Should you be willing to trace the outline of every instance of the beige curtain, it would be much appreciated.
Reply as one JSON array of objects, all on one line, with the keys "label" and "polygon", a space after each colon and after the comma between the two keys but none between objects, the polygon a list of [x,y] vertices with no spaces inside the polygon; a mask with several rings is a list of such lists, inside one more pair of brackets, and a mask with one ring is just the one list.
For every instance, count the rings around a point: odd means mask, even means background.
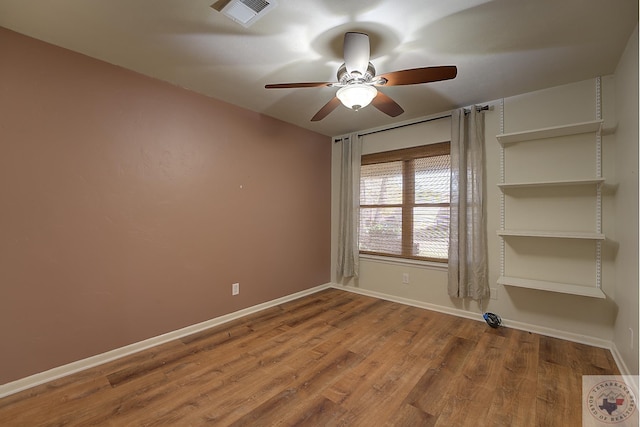
[{"label": "beige curtain", "polygon": [[474,106],[466,116],[463,108],[452,112],[451,151],[451,173],[450,228],[448,270],[448,292],[451,297],[481,299],[489,296],[489,289],[487,273],[487,246],[484,198],[484,115]]},{"label": "beige curtain", "polygon": [[351,134],[340,141],[342,146],[340,192],[340,206],[339,221],[337,274],[339,278],[357,277],[359,272],[359,249],[358,244],[359,220],[360,175],[361,153],[361,138],[356,134]]}]

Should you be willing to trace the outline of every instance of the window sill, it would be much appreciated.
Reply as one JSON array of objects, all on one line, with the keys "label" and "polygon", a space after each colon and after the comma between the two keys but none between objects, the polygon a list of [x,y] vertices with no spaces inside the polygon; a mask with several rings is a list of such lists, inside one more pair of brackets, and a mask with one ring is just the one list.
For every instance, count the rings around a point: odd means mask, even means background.
[{"label": "window sill", "polygon": [[441,263],[408,259],[388,257],[365,254],[360,254],[359,257],[361,260],[365,260],[383,264],[396,265],[405,265],[413,267],[429,269],[433,270],[446,271],[448,270],[448,263]]}]

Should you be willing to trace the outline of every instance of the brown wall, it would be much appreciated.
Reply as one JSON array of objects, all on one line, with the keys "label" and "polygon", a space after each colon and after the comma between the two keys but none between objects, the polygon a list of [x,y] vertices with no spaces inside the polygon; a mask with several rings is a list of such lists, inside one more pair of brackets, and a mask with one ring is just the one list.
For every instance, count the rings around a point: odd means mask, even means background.
[{"label": "brown wall", "polygon": [[[328,138],[0,28],[0,344],[0,384],[184,327],[330,281],[330,142]],[[240,296],[231,297],[231,283],[240,282]]]}]

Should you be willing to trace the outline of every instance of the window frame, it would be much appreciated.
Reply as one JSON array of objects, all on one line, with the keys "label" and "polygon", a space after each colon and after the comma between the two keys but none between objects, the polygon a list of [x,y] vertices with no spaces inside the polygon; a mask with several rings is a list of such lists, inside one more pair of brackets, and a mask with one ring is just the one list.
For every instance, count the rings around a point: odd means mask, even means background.
[{"label": "window frame", "polygon": [[432,262],[442,264],[448,263],[448,257],[443,259],[430,257],[424,257],[413,255],[413,209],[419,207],[450,207],[450,193],[448,203],[415,203],[415,159],[444,155],[450,155],[450,142],[446,141],[422,146],[368,154],[361,156],[361,166],[401,161],[403,177],[402,204],[389,204],[359,205],[359,210],[370,208],[402,208],[401,255],[373,251],[359,250],[360,255],[369,255],[393,258],[401,260],[405,259]]}]

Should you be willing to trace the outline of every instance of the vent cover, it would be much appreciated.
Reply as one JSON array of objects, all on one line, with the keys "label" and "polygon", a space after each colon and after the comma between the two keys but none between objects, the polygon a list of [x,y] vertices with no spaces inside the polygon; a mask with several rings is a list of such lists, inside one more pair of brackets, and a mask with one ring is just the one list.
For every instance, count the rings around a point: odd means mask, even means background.
[{"label": "vent cover", "polygon": [[225,15],[244,26],[248,27],[263,16],[270,10],[278,4],[275,0],[264,1],[266,0],[232,0],[220,11]]}]

